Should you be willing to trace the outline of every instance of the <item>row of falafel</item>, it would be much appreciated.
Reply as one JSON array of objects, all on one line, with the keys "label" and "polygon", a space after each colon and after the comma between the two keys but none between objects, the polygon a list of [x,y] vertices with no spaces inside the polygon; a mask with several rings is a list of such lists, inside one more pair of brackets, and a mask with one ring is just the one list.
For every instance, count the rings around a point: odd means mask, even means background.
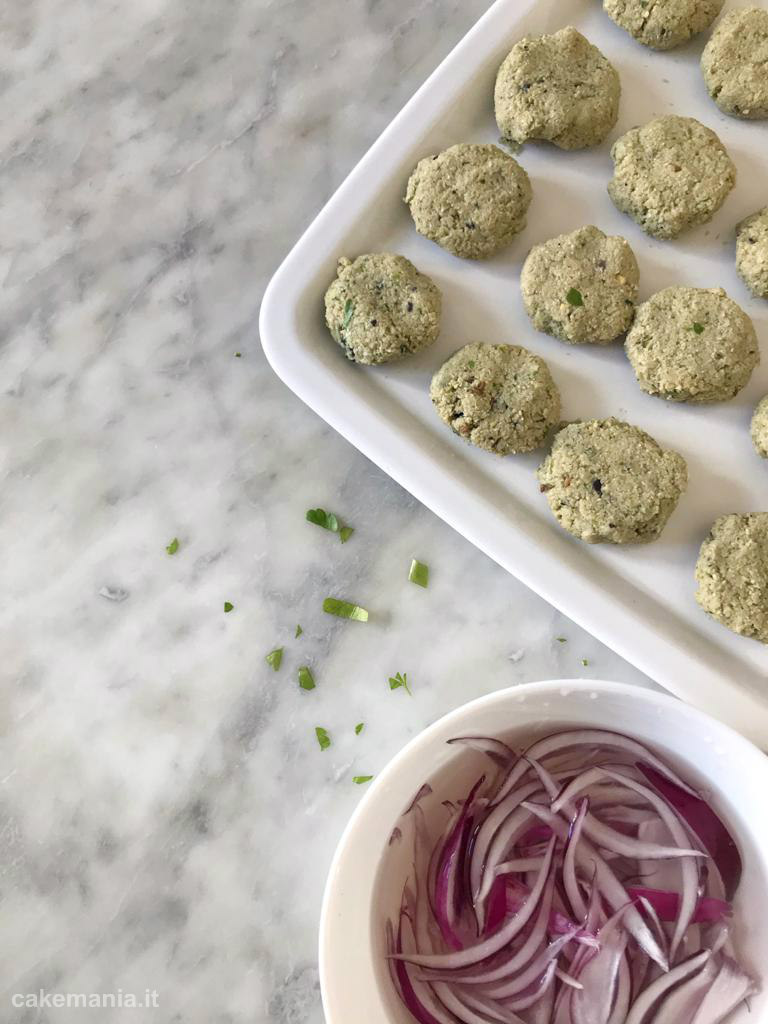
[{"label": "row of falafel", "polygon": [[[571,344],[608,344],[626,333],[625,348],[642,390],[669,400],[702,403],[729,400],[745,386],[760,358],[750,317],[720,289],[668,287],[637,307],[639,268],[628,241],[588,226],[533,247],[522,268],[521,285],[525,308],[535,328]],[[537,473],[541,490],[560,526],[588,543],[644,543],[658,538],[687,484],[686,461],[635,426],[612,418],[562,425]],[[615,124],[618,109],[619,77],[601,53],[573,28],[518,42],[501,66],[495,90],[496,117],[504,137],[516,143],[539,137],[566,149],[597,144]],[[611,149],[616,169],[608,190],[616,206],[656,237],[671,238],[712,218],[735,184],[735,168],[716,134],[692,118],[667,116],[627,133]],[[544,360],[520,346],[474,343],[459,350],[434,374],[429,393],[441,419],[468,442],[500,455],[533,451],[543,445],[560,423],[560,393]],[[510,155],[491,145],[458,145],[419,162],[409,181],[405,198],[418,231],[460,258],[483,259],[499,251],[524,227],[532,192],[527,173]],[[326,292],[326,322],[333,337],[352,361],[378,365],[424,349],[439,336],[442,295],[434,282],[400,254],[374,253],[339,261],[337,278]],[[768,513],[720,516],[702,547],[696,567],[699,605],[732,630],[768,643]],[[737,266],[753,293],[768,298],[768,206],[737,226]],[[752,417],[752,436],[758,453],[768,458],[768,395]],[[768,95],[762,115],[754,102],[733,112],[741,116],[768,116]],[[768,12],[756,12],[765,17],[764,42],[768,51]]]}]

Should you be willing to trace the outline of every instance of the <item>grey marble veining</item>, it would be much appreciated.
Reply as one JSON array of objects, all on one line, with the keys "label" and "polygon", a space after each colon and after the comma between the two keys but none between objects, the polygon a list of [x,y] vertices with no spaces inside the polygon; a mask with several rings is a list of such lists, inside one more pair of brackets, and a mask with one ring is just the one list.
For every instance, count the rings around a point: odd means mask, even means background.
[{"label": "grey marble veining", "polygon": [[[486,0],[333,0],[219,0],[36,0],[6,5],[0,15],[0,335],[3,554],[0,571],[4,633],[0,719],[0,1020],[11,1022],[141,1022],[319,1024],[316,930],[324,876],[338,835],[361,794],[351,776],[378,772],[396,750],[441,713],[496,687],[537,678],[583,675],[643,682],[642,676],[568,622],[429,514],[301,405],[273,376],[261,354],[255,321],[265,281],[301,230],[410,94],[487,6]],[[141,1010],[13,1009],[11,996],[42,989],[52,992],[158,992],[158,1008]],[[376,613],[368,626],[332,621],[319,608],[328,592],[353,596]],[[317,505],[333,508],[357,530],[349,544],[304,523],[304,510]],[[413,555],[433,567],[429,591],[404,582]],[[389,691],[386,680],[394,671],[407,671],[415,695]],[[263,656],[277,644],[287,649],[280,673],[272,673]],[[295,671],[312,665],[318,689],[301,693]],[[329,729],[334,746],[322,753],[314,740],[315,724]],[[164,552],[174,535],[181,541],[176,556]]]}]

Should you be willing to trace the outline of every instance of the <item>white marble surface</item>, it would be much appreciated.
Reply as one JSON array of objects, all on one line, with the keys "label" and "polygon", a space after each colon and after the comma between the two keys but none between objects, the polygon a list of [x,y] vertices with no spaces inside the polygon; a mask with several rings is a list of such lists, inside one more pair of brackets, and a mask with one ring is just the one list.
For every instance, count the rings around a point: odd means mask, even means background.
[{"label": "white marble surface", "polygon": [[[487,6],[486,0],[273,0],[135,0],[40,0],[7,5],[0,14],[2,117],[0,121],[0,367],[3,452],[2,665],[0,793],[0,1020],[10,1022],[141,1022],[317,1024],[321,1020],[315,946],[322,886],[335,841],[362,792],[351,776],[376,772],[419,729],[461,702],[504,685],[564,675],[643,681],[642,676],[552,610],[433,517],[306,410],[271,374],[260,351],[255,319],[266,280],[299,232],[418,84]],[[11,996],[41,990],[60,993],[158,990],[158,1008],[140,1010],[12,1009]],[[375,613],[368,626],[331,620],[319,607],[328,592],[354,597]],[[357,530],[348,544],[304,522],[304,511],[315,504],[334,509]],[[433,567],[427,592],[404,582],[412,555]],[[311,664],[319,685],[311,694],[296,687],[298,665]],[[388,691],[387,676],[407,671],[414,695]],[[286,645],[282,670],[273,674],[263,657],[274,645]],[[321,753],[313,726],[328,728],[334,746]],[[173,558],[164,547],[176,535],[182,544]]]}]

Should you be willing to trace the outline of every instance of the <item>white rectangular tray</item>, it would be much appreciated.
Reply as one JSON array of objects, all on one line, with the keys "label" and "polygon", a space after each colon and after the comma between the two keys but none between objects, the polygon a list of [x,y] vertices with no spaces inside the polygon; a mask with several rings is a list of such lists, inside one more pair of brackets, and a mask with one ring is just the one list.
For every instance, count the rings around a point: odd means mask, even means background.
[{"label": "white rectangular tray", "polygon": [[[525,314],[519,291],[519,267],[532,244],[590,223],[629,239],[640,262],[642,300],[665,285],[722,286],[752,316],[761,339],[768,335],[768,303],[750,298],[734,269],[733,226],[768,201],[768,130],[763,122],[744,123],[722,116],[706,94],[697,62],[703,40],[665,55],[642,48],[609,21],[598,4],[575,0],[497,0],[397,117],[332,198],[275,274],[263,302],[260,324],[263,347],[275,371],[301,399],[422,502],[514,575],[665,687],[740,730],[762,746],[768,746],[768,648],[735,635],[703,614],[694,600],[693,570],[699,546],[719,513],[768,510],[768,465],[755,455],[747,432],[752,408],[768,388],[768,358],[735,401],[707,408],[668,403],[641,393],[621,346],[573,348],[533,330]],[[690,486],[659,541],[639,547],[587,546],[568,536],[553,520],[533,474],[542,454],[500,459],[466,445],[438,420],[427,394],[431,375],[449,354],[469,341],[516,342],[546,358],[563,394],[563,418],[619,416],[645,429],[688,459]],[[518,157],[530,175],[534,192],[527,228],[502,255],[489,262],[460,261],[416,234],[402,199],[408,175],[418,159],[457,142],[496,142],[491,96],[497,67],[514,42],[524,34],[554,31],[573,23],[608,56],[620,72],[623,90],[619,122],[608,144],[571,154],[546,144],[528,144]],[[718,132],[738,167],[738,185],[713,221],[673,242],[653,241],[612,206],[605,189],[611,175],[610,142],[630,127],[670,111],[695,116]],[[437,344],[415,357],[383,367],[366,368],[350,363],[329,336],[323,319],[323,298],[339,256],[384,250],[401,252],[438,283],[444,294],[443,329]]]}]

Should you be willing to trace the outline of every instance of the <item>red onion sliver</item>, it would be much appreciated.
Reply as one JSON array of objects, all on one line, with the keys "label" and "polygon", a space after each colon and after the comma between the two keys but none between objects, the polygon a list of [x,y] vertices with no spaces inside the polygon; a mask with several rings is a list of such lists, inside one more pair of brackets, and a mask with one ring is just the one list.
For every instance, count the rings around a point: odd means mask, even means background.
[{"label": "red onion sliver", "polygon": [[[596,882],[602,894],[613,910],[617,911],[626,906],[630,899],[624,887],[602,857],[587,839],[582,839],[576,850],[577,861],[587,870],[595,869]],[[630,905],[625,913],[625,925],[638,944],[664,971],[668,970],[667,958],[635,907]],[[568,829],[564,821],[547,808],[527,803],[524,806],[547,823],[560,838],[567,838]]]},{"label": "red onion sliver", "polygon": [[571,1005],[574,1024],[608,1024],[611,1014],[618,977],[627,942],[627,934],[621,926],[622,920],[632,907],[627,905],[619,910],[603,927],[598,934],[601,944],[600,951],[585,964],[578,977],[583,987],[580,991],[574,992],[571,998]]},{"label": "red onion sliver", "polygon": [[478,736],[462,736],[452,738],[447,741],[448,745],[461,744],[485,754],[502,767],[506,767],[517,758],[516,752],[504,742],[495,738]]},{"label": "red onion sliver", "polygon": [[533,914],[541,898],[551,867],[556,839],[552,836],[537,881],[524,905],[515,917],[500,928],[498,932],[475,945],[452,953],[420,954],[411,955],[397,954],[414,964],[427,967],[455,969],[478,963],[492,955],[505,946],[524,928]]},{"label": "red onion sliver", "polygon": [[585,921],[587,916],[587,906],[581,894],[576,874],[576,851],[581,838],[583,823],[588,810],[588,800],[584,799],[580,803],[578,812],[572,822],[568,833],[563,864],[563,880],[567,896],[574,914],[580,921]]},{"label": "red onion sliver", "polygon": [[675,967],[657,979],[644,990],[635,1001],[624,1024],[644,1024],[647,1015],[657,1001],[670,989],[701,969],[710,958],[711,954],[709,950],[704,951]]},{"label": "red onion sliver", "polygon": [[631,986],[631,975],[626,954],[620,959],[614,1006],[607,1024],[625,1024],[626,1017],[629,1007],[632,993]]},{"label": "red onion sliver", "polygon": [[[631,897],[639,899],[651,908],[661,921],[672,922],[678,917],[679,912],[680,896],[677,892],[664,891],[631,885],[626,888]],[[691,923],[716,923],[721,921],[732,914],[732,906],[728,902],[706,897],[701,897],[698,902]]]},{"label": "red onion sliver", "polygon": [[[698,886],[699,874],[697,865],[691,859],[681,859],[680,864],[682,879],[682,889],[679,914],[670,944],[669,956],[673,958],[695,912],[698,899]],[[682,846],[688,841],[685,829],[674,812],[665,801],[652,790],[628,777],[608,769],[603,769],[607,776],[626,785],[631,789],[644,796],[655,808],[664,824],[668,829],[674,842]]]},{"label": "red onion sliver", "polygon": [[488,989],[487,994],[496,999],[505,999],[521,992],[535,982],[548,967],[551,961],[556,961],[565,945],[573,940],[577,930],[575,929],[570,933],[561,936],[549,944],[518,976],[503,983]]},{"label": "red onion sliver", "polygon": [[746,998],[754,992],[753,982],[740,968],[736,963],[724,955],[721,959],[721,966],[716,978],[708,989],[691,1024],[719,1024]]},{"label": "red onion sliver", "polygon": [[741,856],[734,840],[727,828],[706,801],[676,780],[668,777],[655,766],[638,763],[637,767],[653,786],[682,817],[698,837],[717,865],[724,884],[726,898],[731,900],[738,886],[742,872]]},{"label": "red onion sliver", "polygon": [[[446,1009],[451,1011],[462,1024],[488,1024],[488,1017],[489,1009],[484,1002],[480,1003],[476,997],[470,996],[465,999],[459,997],[446,982],[435,982],[434,986],[435,992]],[[493,1008],[493,1019],[504,1024],[524,1024],[520,1017],[510,1011],[505,1011],[503,1016]],[[483,1006],[482,1016],[473,1009],[469,1002]]]},{"label": "red onion sliver", "polygon": [[[693,796],[697,796],[693,790],[661,761],[641,744],[622,735],[608,731],[583,729],[563,732],[549,736],[533,744],[525,753],[530,758],[540,760],[551,754],[570,747],[585,745],[597,745],[621,750],[649,766]],[[510,771],[493,800],[494,804],[503,799],[527,772],[530,766],[527,762],[519,760]]]}]

